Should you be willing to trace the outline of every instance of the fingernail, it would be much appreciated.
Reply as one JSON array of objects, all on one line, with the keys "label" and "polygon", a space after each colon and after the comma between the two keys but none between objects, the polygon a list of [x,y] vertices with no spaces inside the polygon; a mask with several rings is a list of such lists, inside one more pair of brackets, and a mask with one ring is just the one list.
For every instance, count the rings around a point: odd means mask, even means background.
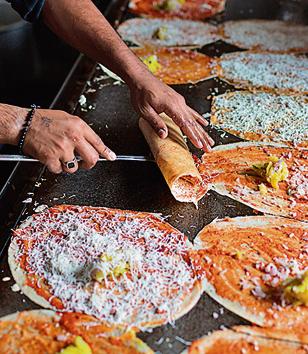
[{"label": "fingernail", "polygon": [[201,149],[203,146],[202,142],[199,140],[197,140],[197,147]]},{"label": "fingernail", "polygon": [[163,129],[159,129],[158,133],[161,138],[164,138],[166,134],[166,131]]},{"label": "fingernail", "polygon": [[117,158],[116,154],[112,151],[110,151],[109,156],[110,160],[113,161],[117,159]]}]

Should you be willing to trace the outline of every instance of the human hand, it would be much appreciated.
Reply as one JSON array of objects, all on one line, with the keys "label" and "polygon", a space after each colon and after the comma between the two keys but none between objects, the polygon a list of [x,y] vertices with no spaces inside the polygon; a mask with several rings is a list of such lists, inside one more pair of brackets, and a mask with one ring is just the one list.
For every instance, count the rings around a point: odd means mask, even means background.
[{"label": "human hand", "polygon": [[180,127],[183,132],[197,148],[201,148],[205,151],[210,151],[214,143],[213,139],[205,132],[202,126],[207,126],[208,122],[195,111],[186,104],[184,97],[179,94],[170,87],[160,81],[152,75],[145,75],[139,80],[136,78],[133,83],[129,83],[131,94],[131,100],[134,107],[138,114],[148,121],[156,132],[162,138],[166,138],[168,134],[168,130],[166,125],[163,120],[158,114],[164,112]]},{"label": "human hand", "polygon": [[77,162],[72,168],[65,167],[65,162],[73,161],[76,153],[83,159],[80,165],[81,168],[90,169],[94,167],[100,156],[104,157],[109,160],[115,160],[116,156],[102,141],[98,135],[80,118],[69,114],[63,111],[38,109],[35,113],[29,130],[26,136],[24,147],[24,152],[36,158],[46,165],[51,172],[56,173],[66,172],[71,173],[75,172],[79,167]]}]

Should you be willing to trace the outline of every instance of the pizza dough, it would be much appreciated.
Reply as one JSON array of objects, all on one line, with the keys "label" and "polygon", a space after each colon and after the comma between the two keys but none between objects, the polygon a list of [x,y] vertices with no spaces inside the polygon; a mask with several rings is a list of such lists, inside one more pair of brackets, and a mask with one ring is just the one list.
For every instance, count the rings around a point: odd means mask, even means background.
[{"label": "pizza dough", "polygon": [[29,218],[16,230],[9,248],[9,263],[11,271],[16,282],[30,299],[41,306],[58,310],[80,312],[91,315],[112,325],[141,328],[152,327],[173,321],[188,312],[199,299],[201,287],[189,262],[191,245],[183,234],[153,214],[113,209],[66,205],[59,205],[46,210]]},{"label": "pizza dough", "polygon": [[228,218],[214,221],[202,229],[194,241],[195,248],[199,250],[199,256],[203,261],[202,270],[204,278],[203,285],[205,292],[222,305],[233,312],[246,319],[261,326],[272,327],[283,330],[287,330],[292,328],[302,342],[308,343],[308,330],[307,326],[308,314],[308,306],[288,302],[284,296],[283,285],[286,280],[301,275],[308,266],[307,245],[308,224],[286,218],[269,216],[248,216],[246,217]]},{"label": "pizza dough", "polygon": [[236,52],[222,55],[218,60],[218,76],[224,80],[233,84],[238,88],[246,88],[250,90],[260,89],[268,91],[273,91],[281,93],[308,94],[308,58],[304,56],[298,56],[290,54],[277,54],[262,52],[250,52]]},{"label": "pizza dough", "polygon": [[177,46],[184,47],[201,47],[204,45],[212,43],[218,40],[219,38],[216,27],[210,24],[197,21],[174,19],[147,19],[133,18],[121,23],[117,30],[122,38],[135,44],[141,46],[151,46],[156,47],[160,46],[167,47],[173,47]]},{"label": "pizza dough", "polygon": [[227,21],[221,27],[223,34],[223,40],[229,43],[245,49],[261,50],[273,52],[292,52],[303,53],[308,52],[308,26],[300,25],[284,21],[276,21],[256,19],[249,20]]},{"label": "pizza dough", "polygon": [[216,331],[193,342],[189,348],[181,354],[204,354],[208,353],[215,354],[227,353],[238,354],[253,354],[257,353],[268,354],[278,353],[285,354],[306,354],[305,344],[297,342],[290,342],[285,340],[288,332],[281,333],[277,332],[282,336],[278,339],[273,339],[273,335],[276,336],[276,331],[265,330],[254,326],[238,326],[231,329]]},{"label": "pizza dough", "polygon": [[[308,150],[304,149],[293,149],[276,144],[249,142],[239,143],[217,146],[209,153],[203,155],[201,162],[199,166],[199,171],[205,183],[211,189],[222,195],[225,195],[231,198],[249,206],[254,209],[262,212],[307,221],[308,217]],[[273,158],[277,158],[277,164],[286,164],[288,171],[288,175],[286,179],[278,183],[277,189],[262,175],[259,166],[269,163]]]},{"label": "pizza dough", "polygon": [[[135,332],[131,331],[126,332],[118,328],[114,328],[108,327],[91,316],[84,315],[77,313],[69,313],[61,314],[48,310],[33,310],[13,314],[0,318],[0,353],[17,353],[30,354],[37,353],[56,354],[70,346],[76,347],[76,338],[77,340],[77,347],[85,354],[88,352],[92,354],[106,353],[113,354],[134,354],[145,353],[149,354],[154,353],[146,344],[136,337]],[[90,348],[90,352],[85,350]]]},{"label": "pizza dough", "polygon": [[[211,70],[213,63],[213,59],[203,54],[194,51],[175,48],[138,48],[133,50],[138,57],[146,63],[150,61],[147,65],[154,75],[165,83],[170,85],[175,84],[180,84],[195,83],[213,77]],[[151,68],[151,60],[157,65]]]},{"label": "pizza dough", "polygon": [[164,114],[161,114],[168,128],[168,137],[164,139],[159,138],[148,122],[141,118],[139,122],[139,126],[147,141],[154,157],[169,187],[172,194],[176,200],[183,202],[192,202],[196,204],[204,196],[207,191],[202,184],[202,179],[198,170],[195,165],[193,158],[190,152],[179,127],[169,117]]},{"label": "pizza dough", "polygon": [[267,141],[281,142],[290,145],[308,147],[308,98],[303,96],[297,96],[279,95],[263,92],[252,93],[247,91],[236,91],[217,96],[213,98],[211,113],[211,123],[218,126],[223,129],[246,140]]},{"label": "pizza dough", "polygon": [[129,5],[129,11],[135,14],[147,17],[160,18],[175,18],[195,20],[201,20],[215,15],[218,13],[223,11],[225,7],[225,0],[130,0]]}]

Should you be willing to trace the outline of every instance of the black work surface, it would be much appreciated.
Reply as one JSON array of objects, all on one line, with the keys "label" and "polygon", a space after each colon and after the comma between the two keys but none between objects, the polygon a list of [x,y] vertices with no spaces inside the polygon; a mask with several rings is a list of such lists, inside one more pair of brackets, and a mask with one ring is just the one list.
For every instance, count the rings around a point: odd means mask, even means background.
[{"label": "black work surface", "polygon": [[[200,201],[198,210],[192,204],[178,203],[172,196],[156,164],[151,162],[100,162],[92,171],[80,171],[74,175],[66,175],[54,176],[45,170],[36,188],[33,179],[25,186],[25,192],[19,197],[18,205],[29,196],[27,192],[34,192],[33,202],[27,205],[23,215],[15,214],[15,218],[24,218],[26,214],[31,214],[38,204],[45,204],[49,206],[62,203],[110,207],[162,213],[170,223],[188,236],[192,241],[200,229],[215,218],[230,217],[253,214],[251,209],[228,198],[210,192]],[[103,72],[97,68],[93,75],[84,78],[84,83],[88,82],[84,92],[87,99],[88,109],[83,110],[79,106],[75,112],[86,120],[103,139],[106,144],[118,154],[135,155],[149,155],[149,150],[138,128],[138,117],[130,105],[128,88],[123,84],[118,84],[109,79],[103,78]],[[167,325],[155,329],[150,333],[141,334],[142,338],[156,351],[163,353],[180,353],[185,347],[182,340],[191,341],[213,330],[219,329],[223,325],[227,327],[238,324],[242,324],[246,322],[225,309],[221,311],[221,306],[204,294],[195,308],[176,322],[174,327]],[[300,21],[304,11],[298,11],[298,2],[269,1],[227,0],[227,9],[225,15],[220,15],[218,20],[237,18],[283,18],[286,10],[289,18]],[[215,78],[195,85],[184,85],[175,87],[177,91],[184,95],[189,105],[202,113],[210,112],[210,95],[225,92],[230,87]],[[0,262],[0,317],[10,313],[38,307],[23,295],[12,291],[11,286],[15,283],[12,279],[6,282],[1,280],[5,277],[11,277],[7,262],[6,252]],[[65,104],[60,100],[60,106],[72,109],[77,101],[74,76],[66,84],[68,91]],[[212,56],[236,49],[221,43],[204,47],[201,51]],[[225,133],[209,129],[217,144],[233,142],[240,140]],[[217,319],[212,318],[214,312],[220,315]],[[78,80],[78,86],[83,85]],[[89,93],[89,89],[96,91]],[[90,106],[95,107],[91,111]]]}]

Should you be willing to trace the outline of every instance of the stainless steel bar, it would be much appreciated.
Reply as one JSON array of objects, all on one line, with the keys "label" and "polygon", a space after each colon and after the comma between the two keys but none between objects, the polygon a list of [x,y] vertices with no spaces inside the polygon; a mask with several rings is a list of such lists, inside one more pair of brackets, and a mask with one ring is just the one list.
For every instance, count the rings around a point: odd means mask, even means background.
[{"label": "stainless steel bar", "polygon": [[[6,161],[27,162],[38,162],[38,160],[27,156],[19,155],[10,155],[0,154],[0,162],[2,161]],[[117,155],[117,160],[124,161],[135,161],[150,162],[154,162],[154,160],[149,157],[145,156],[139,156],[121,155]],[[99,161],[108,161],[107,159],[103,158],[99,158]],[[83,159],[78,156],[76,156],[77,160],[80,161]]]}]

